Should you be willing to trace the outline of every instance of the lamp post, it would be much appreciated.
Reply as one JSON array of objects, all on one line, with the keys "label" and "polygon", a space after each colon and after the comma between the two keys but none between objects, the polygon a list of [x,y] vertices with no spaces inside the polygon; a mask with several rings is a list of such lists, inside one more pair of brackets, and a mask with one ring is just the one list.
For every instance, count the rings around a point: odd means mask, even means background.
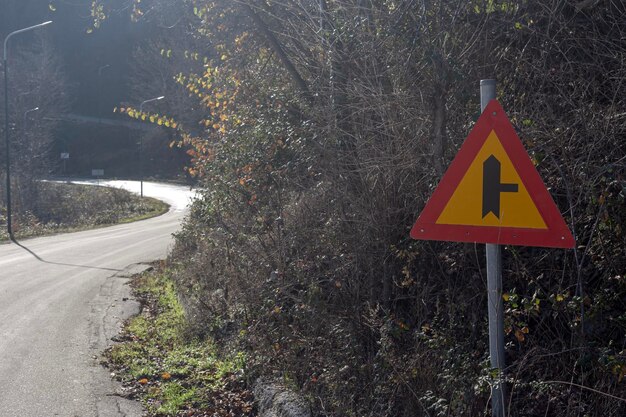
[{"label": "lamp post", "polygon": [[28,114],[32,112],[40,110],[39,109],[39,107],[36,107],[25,111],[24,114],[23,118],[24,122],[24,126],[25,126],[27,122],[27,118]]},{"label": "lamp post", "polygon": [[110,64],[106,64],[101,66],[98,68],[98,109],[97,107],[99,121],[101,122],[102,118],[102,113],[101,109],[102,105],[102,87],[103,83],[102,78],[102,71],[105,69],[110,67]]},{"label": "lamp post", "polygon": [[27,122],[28,114],[39,110],[39,107],[36,107],[25,111],[23,115],[23,121],[24,139],[25,144],[27,141],[27,134],[26,136],[27,128]]},{"label": "lamp post", "polygon": [[110,67],[110,64],[105,64],[107,65],[100,66],[98,70],[98,76],[100,77],[102,74],[102,70],[107,68]]},{"label": "lamp post", "polygon": [[38,28],[52,23],[52,21],[47,21],[36,25],[11,32],[6,37],[4,41],[4,52],[3,57],[4,79],[5,101],[5,143],[6,149],[5,153],[6,169],[6,184],[7,206],[7,231],[11,240],[13,237],[11,215],[11,203],[10,170],[10,149],[9,126],[9,115],[8,84],[8,66],[7,53],[8,41],[12,36]]},{"label": "lamp post", "polygon": [[[140,195],[143,199],[143,170],[142,147],[142,136],[140,133],[139,144],[139,157],[140,179]],[[141,114],[143,111],[143,106],[148,103],[164,99],[164,96],[160,96],[151,99],[145,100],[140,104],[139,111]]]}]

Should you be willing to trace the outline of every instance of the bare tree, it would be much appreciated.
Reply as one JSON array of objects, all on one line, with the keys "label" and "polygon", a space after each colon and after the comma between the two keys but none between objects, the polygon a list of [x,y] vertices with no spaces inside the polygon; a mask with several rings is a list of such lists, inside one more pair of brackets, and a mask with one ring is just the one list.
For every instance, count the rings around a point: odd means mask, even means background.
[{"label": "bare tree", "polygon": [[49,42],[43,37],[37,37],[37,41],[27,49],[16,53],[12,58],[10,69],[9,98],[11,136],[12,172],[16,194],[15,205],[16,210],[30,210],[36,199],[37,187],[35,182],[50,172],[57,160],[51,153],[58,116],[68,110],[68,87],[62,67]]}]

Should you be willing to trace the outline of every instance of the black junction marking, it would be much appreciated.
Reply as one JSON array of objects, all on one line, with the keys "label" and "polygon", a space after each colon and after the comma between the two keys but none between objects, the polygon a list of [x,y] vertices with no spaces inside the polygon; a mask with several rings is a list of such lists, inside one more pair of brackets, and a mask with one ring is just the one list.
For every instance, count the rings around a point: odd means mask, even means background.
[{"label": "black junction marking", "polygon": [[483,218],[490,212],[500,219],[500,194],[504,192],[518,192],[518,184],[502,184],[500,179],[501,173],[501,163],[494,155],[490,155],[483,164],[483,177],[482,210],[482,216]]}]

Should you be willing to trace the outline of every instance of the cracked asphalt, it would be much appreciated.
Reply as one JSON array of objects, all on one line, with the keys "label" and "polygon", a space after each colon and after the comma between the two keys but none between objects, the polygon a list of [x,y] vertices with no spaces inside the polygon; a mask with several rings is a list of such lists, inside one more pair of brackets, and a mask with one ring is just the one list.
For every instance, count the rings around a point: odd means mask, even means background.
[{"label": "cracked asphalt", "polygon": [[[144,194],[168,202],[172,207],[167,214],[148,220],[89,231],[26,240],[15,243],[0,244],[0,416],[44,417],[51,416],[90,417],[142,416],[143,412],[139,404],[121,396],[120,386],[112,380],[108,370],[100,365],[100,355],[118,332],[123,320],[137,312],[139,306],[130,296],[128,277],[142,268],[142,263],[165,258],[169,247],[173,242],[171,234],[178,229],[192,194],[187,187],[144,182]],[[124,181],[104,182],[100,184],[139,190],[139,183]]]}]

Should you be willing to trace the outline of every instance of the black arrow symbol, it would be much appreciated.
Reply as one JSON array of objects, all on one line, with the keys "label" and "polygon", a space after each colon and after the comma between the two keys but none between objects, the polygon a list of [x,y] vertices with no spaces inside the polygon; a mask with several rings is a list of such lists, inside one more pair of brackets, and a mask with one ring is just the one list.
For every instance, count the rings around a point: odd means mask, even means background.
[{"label": "black arrow symbol", "polygon": [[501,173],[501,162],[493,155],[490,156],[483,164],[483,194],[482,215],[483,219],[490,212],[500,219],[500,194],[503,192],[518,192],[518,184],[502,184],[500,179]]}]

